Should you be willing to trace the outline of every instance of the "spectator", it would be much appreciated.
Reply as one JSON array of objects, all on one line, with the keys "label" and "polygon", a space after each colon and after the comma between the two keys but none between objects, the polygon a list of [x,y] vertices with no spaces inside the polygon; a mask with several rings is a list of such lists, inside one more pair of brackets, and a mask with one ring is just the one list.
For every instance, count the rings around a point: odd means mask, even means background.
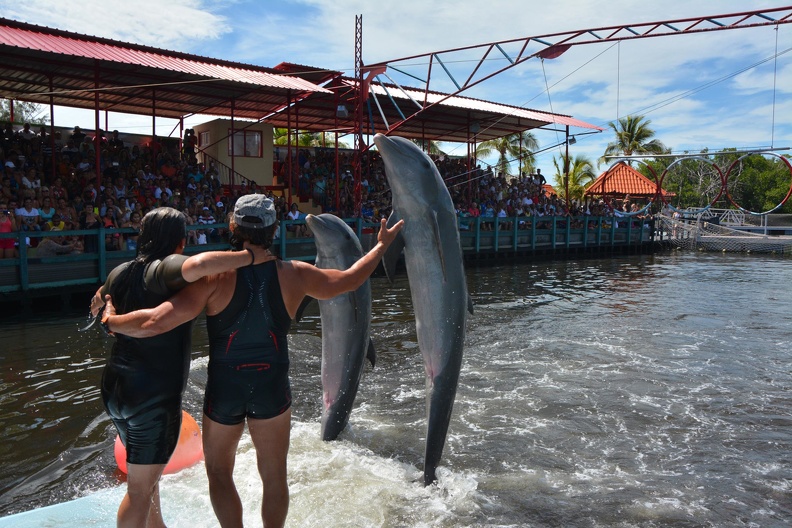
[{"label": "spectator", "polygon": [[75,126],[69,138],[69,141],[73,142],[73,146],[78,148],[83,142],[86,137],[86,134],[82,132],[79,126]]},{"label": "spectator", "polygon": [[58,213],[55,213],[51,219],[44,224],[44,231],[61,231],[66,230],[66,223],[63,221]]},{"label": "spectator", "polygon": [[70,243],[64,243],[64,237],[59,236],[55,237],[46,236],[40,241],[36,250],[36,257],[40,258],[51,257],[64,254],[72,253],[74,250],[74,245]]},{"label": "spectator", "polygon": [[[297,203],[292,203],[289,211],[286,216],[287,220],[297,221],[303,219],[304,215],[300,212]],[[292,224],[287,226],[287,230],[294,233],[295,236],[302,237],[307,236],[307,230],[305,224]]]},{"label": "spectator", "polygon": [[[17,231],[16,217],[14,211],[9,208],[9,204],[5,201],[0,201],[0,233],[13,233]],[[14,238],[0,238],[0,258],[16,258],[15,242]]]},{"label": "spectator", "polygon": [[137,243],[140,231],[142,227],[142,217],[140,211],[132,211],[129,220],[122,225],[122,227],[135,229],[136,233],[128,233],[124,234],[124,245],[126,250],[137,251]]},{"label": "spectator", "polygon": [[169,187],[169,181],[165,178],[160,178],[158,186],[154,192],[154,197],[162,202],[166,202],[173,195],[173,191]]},{"label": "spectator", "polygon": [[[197,220],[197,225],[209,225],[217,222],[212,214],[211,209],[207,206],[203,206],[200,215]],[[214,233],[214,229],[211,228],[207,229],[202,229],[197,232],[197,244],[204,244],[208,243],[208,237],[211,237]]]},{"label": "spectator", "polygon": [[118,130],[113,130],[111,138],[108,140],[107,145],[108,149],[113,156],[118,156],[124,148],[124,142],[119,138],[119,134]]},{"label": "spectator", "polygon": [[39,210],[40,222],[44,224],[52,220],[56,213],[56,209],[52,206],[52,202],[50,198],[47,193],[42,199],[41,206],[37,209]]},{"label": "spectator", "polygon": [[[116,232],[117,233],[107,233],[105,237],[105,247],[107,251],[115,251],[121,249],[120,238],[120,234]],[[108,209],[102,217],[102,223],[105,229],[108,230],[116,229],[119,227],[113,214],[111,209]]]},{"label": "spectator", "polygon": [[22,231],[41,231],[40,216],[38,209],[34,208],[32,198],[24,198],[23,207],[16,210],[15,215],[19,220],[21,225],[20,227]]}]

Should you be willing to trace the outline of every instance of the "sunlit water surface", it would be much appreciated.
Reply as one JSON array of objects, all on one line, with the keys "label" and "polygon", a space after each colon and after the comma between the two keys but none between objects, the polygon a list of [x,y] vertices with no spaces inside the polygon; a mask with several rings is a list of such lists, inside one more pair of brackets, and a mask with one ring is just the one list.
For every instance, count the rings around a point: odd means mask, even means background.
[{"label": "sunlit water surface", "polygon": [[[316,310],[294,327],[290,338],[294,411],[289,468],[291,499],[288,526],[626,526],[789,526],[792,522],[792,300],[792,263],[788,258],[745,255],[676,253],[611,259],[469,267],[467,276],[476,311],[469,319],[461,380],[436,488],[421,485],[425,426],[425,383],[405,275],[392,286],[383,278],[373,278],[373,337],[378,356],[376,369],[366,369],[350,424],[337,443],[319,440],[321,328]],[[78,334],[83,316],[3,323],[0,394],[0,514],[5,515],[98,492],[108,495],[107,526],[114,526],[114,511],[123,492],[113,458],[114,431],[102,408],[98,385],[109,341],[97,332]],[[165,518],[172,527],[215,526],[202,464],[163,480]],[[246,434],[239,450],[236,474],[249,525],[259,525],[260,487],[252,445]],[[206,371],[205,324],[201,318],[195,330],[192,373],[185,408],[199,418]]]}]

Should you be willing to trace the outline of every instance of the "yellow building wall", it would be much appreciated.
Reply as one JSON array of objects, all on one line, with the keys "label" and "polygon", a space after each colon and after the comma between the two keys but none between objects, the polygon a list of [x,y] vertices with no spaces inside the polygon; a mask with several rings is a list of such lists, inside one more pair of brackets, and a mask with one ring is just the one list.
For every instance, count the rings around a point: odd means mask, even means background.
[{"label": "yellow building wall", "polygon": [[[273,127],[266,123],[252,123],[244,121],[234,121],[234,130],[258,131],[262,132],[262,157],[253,157],[235,156],[232,163],[228,145],[230,139],[229,132],[233,126],[231,120],[223,119],[218,119],[209,122],[194,126],[195,132],[199,139],[199,148],[203,149],[209,155],[228,167],[233,167],[236,172],[262,186],[268,186],[273,185]],[[201,143],[202,135],[206,131],[209,135],[208,144]]]}]

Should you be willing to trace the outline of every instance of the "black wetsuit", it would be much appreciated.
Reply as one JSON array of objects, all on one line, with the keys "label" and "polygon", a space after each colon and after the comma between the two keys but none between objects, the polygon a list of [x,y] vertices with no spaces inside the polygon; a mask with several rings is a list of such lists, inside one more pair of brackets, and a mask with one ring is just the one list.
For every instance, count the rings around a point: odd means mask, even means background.
[{"label": "black wetsuit", "polygon": [[226,309],[213,316],[207,316],[207,326],[210,342],[210,357],[203,412],[213,420],[224,425],[236,425],[247,418],[265,419],[275,417],[288,410],[291,404],[291,393],[288,375],[289,363],[287,336],[291,321],[283,301],[277,271],[277,262],[273,260],[262,264],[238,269],[234,294]]},{"label": "black wetsuit", "polygon": [[[102,376],[101,393],[106,410],[111,417],[127,450],[127,462],[133,464],[166,464],[177,445],[181,424],[181,400],[188,378],[190,361],[192,320],[160,335],[148,338],[133,338],[118,334]],[[172,255],[160,261],[154,261],[147,266],[141,288],[145,288],[145,308],[157,306],[187,284],[181,276],[181,267],[187,256]],[[109,275],[101,293],[112,293],[114,282],[128,263],[115,268]]]}]

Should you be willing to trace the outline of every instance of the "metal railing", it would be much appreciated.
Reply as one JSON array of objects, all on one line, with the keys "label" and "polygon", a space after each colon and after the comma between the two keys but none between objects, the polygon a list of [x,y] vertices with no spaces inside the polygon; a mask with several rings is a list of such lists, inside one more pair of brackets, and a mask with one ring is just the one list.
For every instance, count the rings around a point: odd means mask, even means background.
[{"label": "metal railing", "polygon": [[[593,250],[636,249],[654,241],[654,219],[591,217],[519,217],[503,218],[493,217],[459,218],[460,241],[464,255],[470,257],[515,254],[533,254]],[[0,259],[0,295],[81,286],[97,286],[105,281],[108,273],[116,266],[135,257],[135,250],[124,249],[111,251],[106,248],[104,242],[107,236],[137,234],[132,228],[108,229],[101,227],[97,229],[47,232],[20,232],[0,234],[0,238],[15,238],[18,245],[18,258]],[[285,220],[280,222],[280,228],[272,248],[285,260],[314,261],[316,254],[314,239],[307,230],[307,236],[300,236],[300,226],[305,224],[305,220]],[[26,238],[67,237],[95,237],[97,252],[40,257],[26,242]],[[379,223],[367,222],[359,218],[344,219],[361,241],[364,251],[376,245]],[[231,248],[226,238],[210,239],[208,244],[188,245],[184,254],[193,254],[209,250],[225,250]],[[229,224],[189,225],[187,230],[227,229]]]}]

